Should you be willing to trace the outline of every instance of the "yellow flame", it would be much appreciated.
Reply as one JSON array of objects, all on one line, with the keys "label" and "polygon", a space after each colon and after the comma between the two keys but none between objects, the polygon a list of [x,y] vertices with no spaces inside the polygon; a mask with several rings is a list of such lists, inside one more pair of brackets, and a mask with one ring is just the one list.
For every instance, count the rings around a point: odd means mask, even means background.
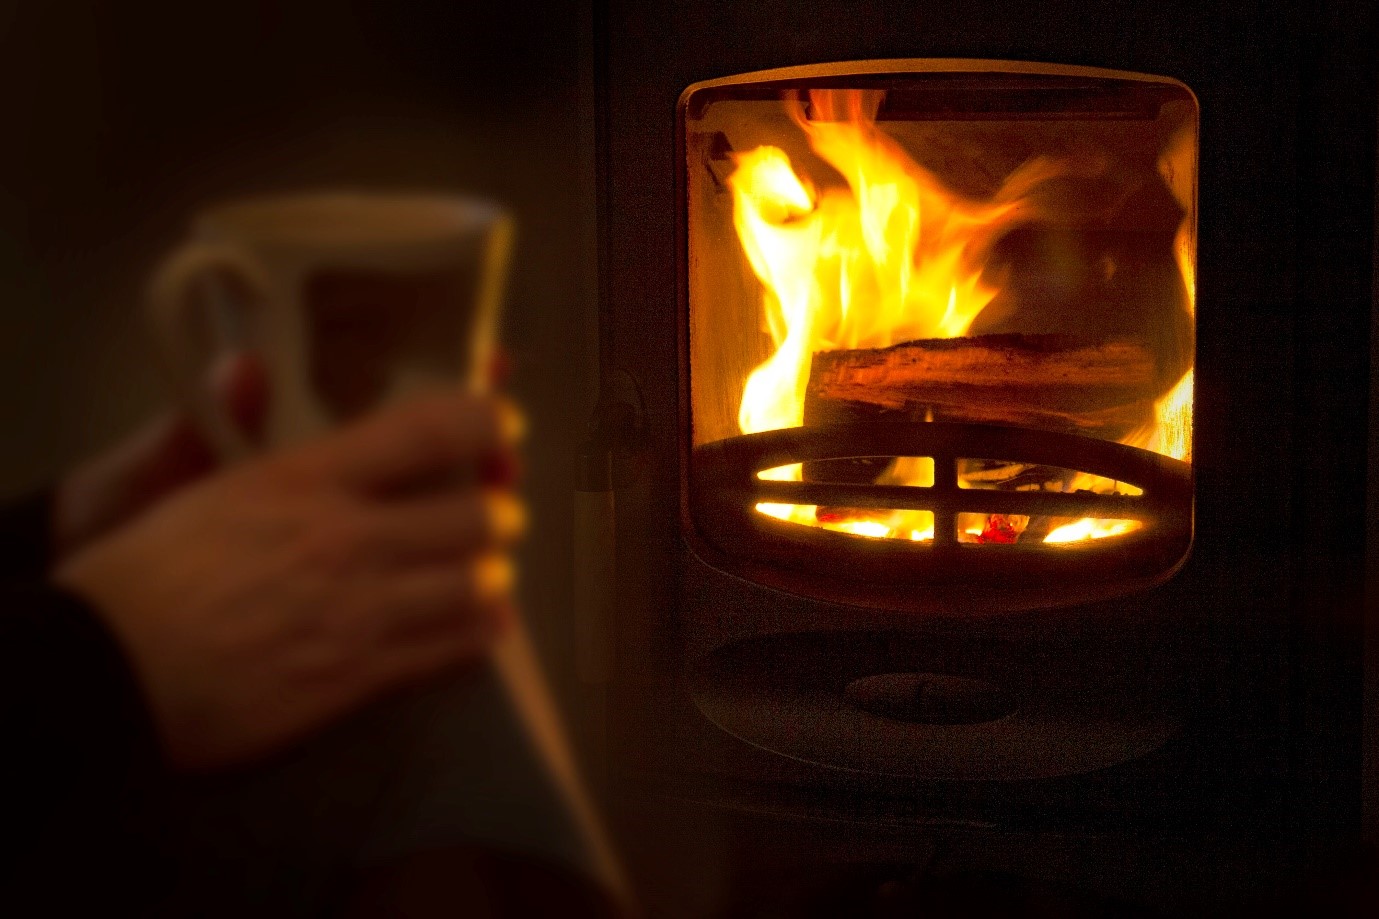
[{"label": "yellow flame", "polygon": [[[840,173],[848,185],[817,191],[797,174],[782,149],[765,145],[736,157],[736,168],[727,180],[734,200],[733,220],[747,260],[764,289],[764,324],[777,350],[748,376],[738,420],[744,434],[800,426],[811,355],[822,350],[886,347],[905,340],[962,336],[998,291],[981,278],[988,247],[1012,221],[1029,213],[1022,192],[1056,169],[1038,159],[1015,173],[992,202],[972,202],[944,187],[937,178],[913,162],[861,109],[866,98],[862,93],[817,93],[812,98],[821,120],[797,119],[815,153]],[[833,120],[840,106],[848,106],[848,120]]]},{"label": "yellow flame", "polygon": [[1129,520],[1109,520],[1086,518],[1055,529],[1045,537],[1044,542],[1048,544],[1062,544],[1118,536],[1140,529],[1142,525],[1139,521]]},{"label": "yellow flame", "polygon": [[821,515],[818,505],[801,505],[770,503],[758,503],[755,507],[758,512],[778,519],[869,538],[895,538],[916,541],[933,540],[934,520],[932,511],[884,510],[875,512],[874,516],[854,517],[849,519],[833,520]]},{"label": "yellow flame", "polygon": [[[763,287],[763,324],[776,349],[747,378],[737,421],[744,434],[801,426],[812,355],[818,351],[885,347],[912,339],[961,337],[999,290],[982,274],[992,244],[1016,223],[1037,218],[1036,192],[1044,182],[1069,172],[1075,165],[1036,157],[1014,171],[990,200],[974,201],[948,188],[877,127],[874,118],[881,93],[819,91],[810,93],[811,119],[800,104],[791,111],[815,154],[840,174],[845,185],[818,188],[797,172],[783,149],[765,145],[737,156],[728,183],[733,199],[733,222],[748,263]],[[837,519],[813,505],[761,503],[756,510],[779,519],[872,538],[933,539],[933,514],[927,511],[860,511],[856,519]],[[1190,459],[1192,371],[1155,405],[1155,422],[1125,441],[1180,459]],[[1139,527],[1137,522],[1088,519],[1057,528],[1044,539],[1050,543],[1114,536]],[[891,463],[877,483],[926,487],[933,484],[933,462],[903,456]],[[1186,219],[1174,243],[1191,311],[1195,295],[1191,227]],[[1138,491],[1102,478],[1078,474],[1069,489]],[[764,480],[801,481],[803,466],[794,463],[758,473]],[[1165,181],[1182,185],[1179,154],[1160,162]]]}]

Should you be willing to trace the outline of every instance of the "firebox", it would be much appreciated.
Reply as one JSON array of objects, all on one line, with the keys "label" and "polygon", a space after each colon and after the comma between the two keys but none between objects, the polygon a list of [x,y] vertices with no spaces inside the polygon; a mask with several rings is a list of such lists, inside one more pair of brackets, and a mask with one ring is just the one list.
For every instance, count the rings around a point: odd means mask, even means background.
[{"label": "firebox", "polygon": [[787,591],[922,612],[959,602],[973,614],[1062,604],[1142,587],[1170,575],[1186,557],[1192,534],[1191,442],[1198,109],[1192,93],[1176,80],[1085,68],[979,61],[903,60],[792,68],[699,83],[686,90],[679,106],[685,252],[682,292],[688,329],[687,534],[717,566]]}]

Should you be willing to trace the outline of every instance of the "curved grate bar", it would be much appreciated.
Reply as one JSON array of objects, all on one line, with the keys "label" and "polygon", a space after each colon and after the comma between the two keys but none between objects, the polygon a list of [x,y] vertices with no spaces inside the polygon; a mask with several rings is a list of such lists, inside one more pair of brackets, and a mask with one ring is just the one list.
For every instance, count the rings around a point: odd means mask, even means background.
[{"label": "curved grate bar", "polygon": [[[920,510],[935,514],[934,547],[956,545],[958,513],[996,513],[1085,518],[1139,520],[1146,535],[1191,532],[1192,470],[1186,463],[1127,445],[1061,433],[1000,426],[936,422],[905,423],[863,423],[786,429],[730,438],[699,447],[694,454],[695,485],[702,494],[707,489],[720,517],[754,513],[758,503]],[[1064,468],[1130,484],[1141,490],[1139,495],[962,489],[957,482],[958,461],[987,458]],[[889,456],[925,456],[934,460],[934,482],[930,487],[761,480],[756,474],[763,470],[807,461]]]},{"label": "curved grate bar", "polygon": [[1086,492],[1009,491],[933,488],[910,486],[875,486],[835,483],[761,481],[754,490],[754,500],[758,502],[904,510],[930,510],[936,514],[985,513],[1138,519],[1145,514],[1146,504],[1142,496],[1103,495]]}]

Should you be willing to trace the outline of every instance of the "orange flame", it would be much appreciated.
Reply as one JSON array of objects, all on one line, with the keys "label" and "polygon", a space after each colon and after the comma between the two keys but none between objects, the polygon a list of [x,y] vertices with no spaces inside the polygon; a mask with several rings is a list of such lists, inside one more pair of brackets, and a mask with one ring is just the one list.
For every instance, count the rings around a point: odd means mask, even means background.
[{"label": "orange flame", "polygon": [[1034,216],[1031,193],[1040,184],[1065,170],[1046,158],[1032,160],[1013,173],[990,202],[972,201],[947,188],[876,127],[872,115],[881,94],[817,92],[810,94],[818,119],[806,120],[799,106],[794,113],[814,152],[841,174],[848,186],[818,191],[795,171],[783,150],[766,145],[739,156],[728,182],[734,198],[734,224],[751,268],[765,288],[765,326],[778,350],[749,375],[738,420],[744,434],[800,426],[811,355],[820,350],[880,348],[911,339],[961,337],[998,291],[982,278],[990,246],[1013,224]]},{"label": "orange flame", "polygon": [[[812,118],[798,102],[791,112],[816,155],[838,172],[846,185],[819,188],[798,173],[782,149],[765,145],[734,157],[736,168],[727,180],[733,197],[733,222],[750,267],[763,286],[764,326],[776,349],[746,380],[738,421],[744,434],[801,426],[812,354],[819,351],[885,347],[912,339],[961,337],[999,291],[983,273],[992,244],[1016,224],[1040,217],[1036,194],[1043,183],[1071,172],[1075,164],[1036,157],[1015,170],[988,201],[973,200],[951,190],[876,126],[874,117],[883,93],[811,91]],[[761,503],[756,509],[772,517],[868,537],[932,540],[934,515],[926,511],[881,511],[835,520],[815,506]],[[1191,371],[1157,407],[1156,425],[1136,435],[1146,448],[1184,459],[1190,438]],[[1048,542],[1116,535],[1139,526],[1135,521],[1080,521],[1049,533]],[[898,457],[877,481],[882,484],[933,485],[932,461]],[[800,482],[803,468],[796,464],[763,471],[760,478]],[[1190,238],[1180,233],[1179,260],[1190,270]],[[1088,479],[1070,486],[1101,490],[1106,483]],[[1191,277],[1185,273],[1191,300]]]}]

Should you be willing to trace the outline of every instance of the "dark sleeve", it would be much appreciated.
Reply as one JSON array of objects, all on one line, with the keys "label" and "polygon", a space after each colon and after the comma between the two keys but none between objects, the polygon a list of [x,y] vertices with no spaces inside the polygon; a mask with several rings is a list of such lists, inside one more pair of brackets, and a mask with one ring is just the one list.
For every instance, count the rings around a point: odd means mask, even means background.
[{"label": "dark sleeve", "polygon": [[24,585],[12,583],[0,590],[4,608],[0,616],[0,711],[10,749],[28,747],[32,761],[55,760],[44,769],[75,775],[77,771],[105,772],[122,763],[144,758],[153,742],[152,727],[140,689],[120,647],[84,601],[57,588],[38,582]]},{"label": "dark sleeve", "polygon": [[12,750],[28,748],[31,755],[24,758],[33,767],[65,776],[80,768],[110,773],[109,768],[132,757],[144,759],[152,742],[152,730],[141,693],[119,645],[84,601],[45,582],[51,558],[51,490],[44,490],[0,509],[0,716]]},{"label": "dark sleeve", "polygon": [[44,490],[5,505],[0,511],[0,581],[22,578],[38,579],[44,575],[51,560],[51,523],[52,491]]},{"label": "dark sleeve", "polygon": [[[83,600],[37,581],[0,587],[0,731],[4,739],[1,794],[7,833],[21,842],[21,853],[0,867],[0,913],[36,897],[48,904],[78,905],[97,890],[117,903],[133,896],[120,893],[147,882],[138,876],[146,861],[135,856],[138,821],[162,771],[151,719],[139,686],[118,644]],[[63,876],[74,871],[96,880],[93,888]]]},{"label": "dark sleeve", "polygon": [[52,491],[43,491],[0,509],[0,715],[10,751],[27,751],[15,764],[12,756],[4,768],[40,771],[54,781],[86,771],[110,778],[119,774],[119,765],[147,759],[152,743],[152,729],[140,691],[119,645],[84,601],[45,582],[50,559]]}]

